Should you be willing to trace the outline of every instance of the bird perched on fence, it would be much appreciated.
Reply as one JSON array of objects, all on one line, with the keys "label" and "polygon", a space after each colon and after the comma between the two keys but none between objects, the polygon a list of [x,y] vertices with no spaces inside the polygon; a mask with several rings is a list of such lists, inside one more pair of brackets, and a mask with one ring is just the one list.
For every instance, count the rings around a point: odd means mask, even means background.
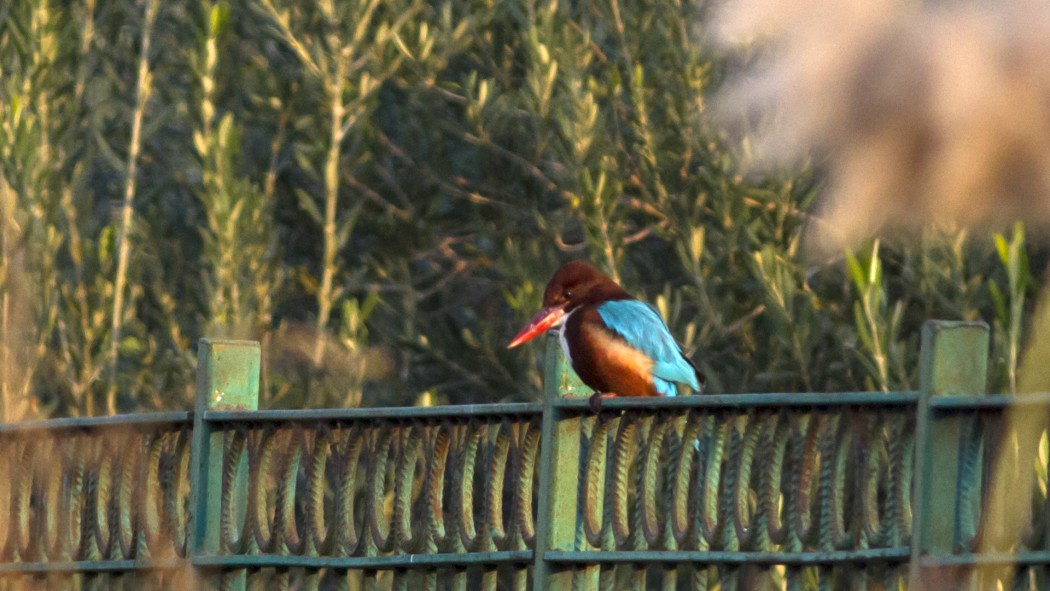
[{"label": "bird perched on fence", "polygon": [[650,305],[634,298],[610,278],[586,261],[577,260],[568,263],[557,270],[543,292],[543,309],[509,343],[508,348],[513,348],[551,329],[558,331],[563,351],[581,380],[596,393],[591,398],[591,409],[598,411],[602,398],[610,396],[676,396],[680,385],[700,393],[705,378],[684,354],[656,309]]}]

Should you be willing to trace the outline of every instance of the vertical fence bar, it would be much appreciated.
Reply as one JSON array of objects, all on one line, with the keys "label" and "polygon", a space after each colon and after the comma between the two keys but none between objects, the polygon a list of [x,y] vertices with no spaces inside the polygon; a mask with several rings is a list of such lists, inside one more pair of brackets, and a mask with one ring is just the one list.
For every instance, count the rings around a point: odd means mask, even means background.
[{"label": "vertical fence bar", "polygon": [[[574,573],[572,569],[556,569],[546,561],[545,554],[548,550],[574,550],[578,521],[578,495],[580,484],[580,468],[582,419],[580,415],[567,416],[552,405],[557,398],[566,396],[585,397],[591,393],[580,382],[562,353],[557,337],[553,335],[547,338],[544,368],[543,407],[538,501],[533,573],[533,591],[547,591],[558,589],[573,589]],[[589,577],[596,584],[598,567],[594,566],[595,576]]]},{"label": "vertical fence bar", "polygon": [[913,509],[914,530],[912,543],[910,585],[912,589],[950,589],[957,573],[923,565],[923,557],[953,554],[957,540],[959,510],[958,484],[962,438],[968,433],[966,426],[971,417],[956,414],[937,416],[931,412],[930,401],[933,397],[947,395],[978,396],[986,390],[989,339],[987,323],[979,322],[928,321],[923,326],[920,362],[920,388],[917,412]]},{"label": "vertical fence bar", "polygon": [[[204,420],[204,410],[254,410],[258,409],[260,369],[260,347],[257,342],[246,341],[201,339],[199,343],[197,378],[191,455],[190,524],[187,556],[192,561],[195,556],[218,554],[220,547],[220,519],[222,508],[223,433]],[[224,589],[244,590],[246,580],[243,570],[224,581]],[[201,576],[198,580],[203,584],[211,580]]]}]

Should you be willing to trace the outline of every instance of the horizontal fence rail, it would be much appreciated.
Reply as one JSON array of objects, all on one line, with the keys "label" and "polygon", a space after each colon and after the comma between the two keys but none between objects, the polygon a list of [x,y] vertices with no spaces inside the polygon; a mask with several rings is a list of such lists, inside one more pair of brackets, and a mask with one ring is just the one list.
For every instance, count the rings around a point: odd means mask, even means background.
[{"label": "horizontal fence rail", "polygon": [[[554,341],[547,349],[544,403],[411,408],[257,411],[259,354],[256,343],[204,340],[200,349],[197,405],[194,411],[88,419],[62,419],[0,426],[0,587],[15,588],[433,589],[941,589],[1046,588],[1050,555],[1046,429],[1014,430],[1009,416],[1046,417],[1050,396],[984,395],[988,340],[986,325],[931,322],[925,327],[919,392],[709,395],[661,399],[608,399],[596,415]],[[1000,504],[1017,508],[1003,520]]]}]

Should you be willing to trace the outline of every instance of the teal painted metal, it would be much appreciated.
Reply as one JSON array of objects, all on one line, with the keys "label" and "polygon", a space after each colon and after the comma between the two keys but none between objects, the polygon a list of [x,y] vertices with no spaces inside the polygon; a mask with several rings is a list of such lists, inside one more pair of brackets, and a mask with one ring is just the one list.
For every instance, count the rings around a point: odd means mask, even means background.
[{"label": "teal painted metal", "polygon": [[905,562],[909,560],[910,547],[898,547],[862,550],[817,552],[743,552],[721,551],[548,551],[545,555],[546,561],[564,564],[656,564],[679,563],[744,565],[749,564],[776,566],[781,565],[806,566],[862,563],[868,565]]},{"label": "teal painted metal", "polygon": [[[937,414],[930,410],[932,399],[947,395],[975,397],[985,392],[987,380],[988,327],[985,323],[941,322],[930,321],[923,326],[920,371],[921,386],[917,418],[916,470],[919,475],[914,492],[917,543],[913,544],[910,578],[912,585],[923,588],[938,580],[938,586],[953,574],[926,568],[921,560],[925,556],[950,555],[961,547],[962,522],[968,510],[960,493],[976,485],[974,470],[967,470],[962,456],[967,438],[974,438],[972,417],[959,414]],[[981,463],[978,447],[978,457],[971,457],[971,467]]]},{"label": "teal painted metal", "polygon": [[542,413],[543,405],[533,403],[499,403],[497,404],[424,407],[368,408],[281,410],[243,411],[205,411],[204,416],[206,421],[225,422],[334,421],[341,420],[387,419],[420,419],[435,418],[442,419],[478,417],[490,417],[538,415]]},{"label": "teal painted metal", "polygon": [[[0,487],[0,577],[56,577],[54,587],[84,576],[97,588],[107,580],[158,580],[123,587],[365,588],[375,586],[469,589],[645,588],[748,589],[770,575],[786,588],[899,588],[910,569],[1000,568],[1013,560],[1019,573],[1033,572],[1050,564],[1050,553],[1042,550],[1050,507],[1043,505],[1017,555],[975,553],[989,434],[1006,429],[1000,419],[1009,404],[1050,404],[1050,395],[982,396],[988,333],[979,325],[939,322],[926,331],[920,392],[757,394],[607,400],[597,416],[586,405],[590,393],[572,374],[553,339],[548,341],[543,403],[440,408],[255,411],[259,353],[254,344],[208,341],[201,345],[198,403],[193,413],[59,420],[0,426],[0,467],[11,483]],[[177,578],[187,564],[197,573],[191,582]]]},{"label": "teal painted metal", "polygon": [[580,459],[580,417],[565,417],[555,404],[563,397],[584,397],[592,394],[582,384],[569,367],[557,343],[554,334],[547,337],[543,393],[542,446],[540,461],[539,490],[544,492],[538,500],[538,517],[535,549],[536,555],[533,567],[533,591],[572,588],[573,572],[554,569],[544,556],[547,551],[571,549],[575,540],[579,512],[577,506]]},{"label": "teal painted metal", "polygon": [[[915,406],[919,392],[911,391],[885,393],[879,392],[805,393],[734,394],[720,395],[695,395],[664,398],[610,398],[602,401],[602,411],[627,410],[645,410],[705,408],[716,409],[779,408],[830,408],[856,406],[869,406],[883,408],[893,407],[910,408]],[[590,412],[589,400],[575,396],[557,398],[553,403],[554,408]]]},{"label": "teal painted metal", "polygon": [[[807,394],[790,401],[780,394],[662,399],[609,400],[597,417],[575,402],[558,400],[552,405],[579,422],[572,435],[579,444],[579,467],[571,474],[572,488],[561,497],[580,498],[574,518],[562,520],[562,527],[575,526],[574,543],[544,552],[543,561],[557,567],[558,583],[580,589],[643,584],[655,578],[668,588],[687,580],[689,588],[761,586],[755,577],[779,577],[768,567],[778,555],[791,589],[814,577],[831,586],[841,568],[874,567],[854,574],[859,580],[881,570],[880,583],[901,579],[910,523],[910,432],[914,395],[908,392],[890,396],[854,392],[844,396]],[[738,570],[747,556],[758,572]]]},{"label": "teal painted metal", "polygon": [[[521,562],[522,551],[530,557],[536,527],[533,502],[534,478],[540,439],[539,416],[530,413],[499,416],[475,415],[392,418],[211,422],[211,427],[226,432],[226,466],[248,462],[246,522],[220,516],[234,527],[221,527],[220,556],[194,557],[194,564],[203,565],[220,559],[263,566],[285,565],[288,559],[302,559],[304,564],[327,564],[333,568],[356,568],[364,570],[457,567],[483,563],[495,574],[497,563]],[[239,482],[232,470],[224,470],[221,489],[225,495]]]},{"label": "teal painted metal", "polygon": [[[231,490],[228,484],[228,473],[224,445],[225,432],[203,418],[206,410],[253,410],[258,408],[261,360],[259,344],[255,342],[201,339],[198,352],[198,371],[192,454],[192,476],[189,501],[192,509],[189,531],[189,556],[196,556],[220,553],[221,517],[242,490]],[[223,587],[234,591],[246,588],[246,579],[243,571],[234,574],[233,579],[224,581]],[[234,463],[234,472],[240,468]]]},{"label": "teal painted metal", "polygon": [[293,568],[297,567],[366,570],[419,569],[434,568],[464,568],[476,565],[523,565],[533,561],[533,551],[494,551],[494,552],[419,554],[400,554],[373,557],[276,555],[270,554],[248,555],[206,556],[194,557],[192,565],[203,568],[263,568],[270,567]]}]

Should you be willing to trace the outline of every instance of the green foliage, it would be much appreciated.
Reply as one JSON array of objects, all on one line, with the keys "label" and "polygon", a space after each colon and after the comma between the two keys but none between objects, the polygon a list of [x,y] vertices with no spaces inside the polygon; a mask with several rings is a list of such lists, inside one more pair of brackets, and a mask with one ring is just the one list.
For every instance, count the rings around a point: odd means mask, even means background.
[{"label": "green foliage", "polygon": [[853,306],[855,327],[861,346],[859,353],[869,376],[865,386],[887,392],[900,384],[906,384],[906,368],[902,365],[891,367],[894,361],[901,362],[905,357],[900,337],[905,302],[898,300],[891,306],[886,293],[883,271],[883,264],[879,257],[879,241],[875,240],[871,245],[870,252],[860,258],[850,252],[846,252],[846,264],[857,296]]},{"label": "green foliage", "polygon": [[996,345],[1001,357],[999,364],[1003,371],[1011,393],[1017,393],[1018,381],[1018,368],[1022,339],[1022,326],[1025,313],[1025,301],[1034,281],[1030,273],[1025,241],[1025,233],[1023,223],[1017,222],[1009,240],[1002,234],[993,235],[996,251],[1006,273],[1006,283],[1005,290],[994,280],[989,283],[989,289],[995,312]]},{"label": "green foliage", "polygon": [[[205,2],[201,7],[198,28],[198,46],[194,61],[200,118],[193,136],[193,143],[200,161],[200,199],[204,212],[202,255],[205,271],[207,334],[214,337],[257,338],[265,333],[272,319],[272,293],[279,288],[281,276],[277,267],[276,236],[273,226],[274,213],[272,184],[261,184],[246,176],[242,142],[243,130],[232,112],[227,112],[217,120],[216,98],[219,49],[228,30],[229,8],[226,4]],[[280,149],[280,134],[272,149]]]},{"label": "green foliage", "polygon": [[820,179],[809,170],[792,179],[752,180],[747,134],[733,140],[712,121],[705,102],[727,66],[702,50],[702,2],[584,3],[509,0],[494,3],[408,0],[204,0],[198,4],[90,0],[71,6],[22,2],[0,9],[0,381],[5,418],[185,407],[192,389],[192,348],[202,335],[259,339],[265,347],[266,406],[377,405],[534,399],[538,395],[540,347],[507,352],[505,342],[538,308],[543,286],[555,268],[569,258],[589,258],[659,307],[715,392],[915,388],[918,328],[926,318],[983,318],[996,323],[998,387],[1015,387],[1018,350],[1033,282],[1023,230],[990,240],[947,229],[930,229],[911,247],[875,242],[838,260],[815,260],[804,253],[804,230],[815,218]]}]

